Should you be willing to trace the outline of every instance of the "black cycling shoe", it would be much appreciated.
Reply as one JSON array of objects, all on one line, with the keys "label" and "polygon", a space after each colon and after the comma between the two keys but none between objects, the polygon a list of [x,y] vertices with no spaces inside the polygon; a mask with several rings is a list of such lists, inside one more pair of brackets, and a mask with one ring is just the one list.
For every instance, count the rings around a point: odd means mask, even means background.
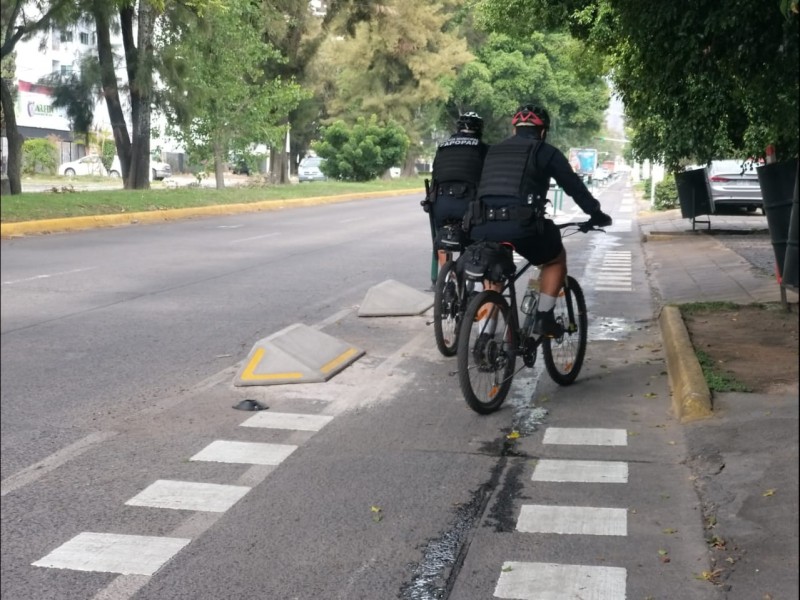
[{"label": "black cycling shoe", "polygon": [[552,338],[558,338],[562,336],[564,332],[563,328],[555,319],[553,310],[547,311],[537,311],[533,328],[533,334]]}]

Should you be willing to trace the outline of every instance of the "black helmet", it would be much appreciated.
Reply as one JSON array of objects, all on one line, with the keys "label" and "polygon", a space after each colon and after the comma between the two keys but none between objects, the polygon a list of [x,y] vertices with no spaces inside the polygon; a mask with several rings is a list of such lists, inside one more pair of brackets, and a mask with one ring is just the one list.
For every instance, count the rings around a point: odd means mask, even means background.
[{"label": "black helmet", "polygon": [[457,130],[460,131],[467,130],[475,133],[475,134],[479,139],[481,137],[483,129],[483,119],[475,112],[468,112],[459,116],[456,126]]},{"label": "black helmet", "polygon": [[550,125],[550,118],[549,114],[545,108],[530,104],[519,106],[512,120],[512,125],[517,126],[529,126],[540,127],[548,129]]}]

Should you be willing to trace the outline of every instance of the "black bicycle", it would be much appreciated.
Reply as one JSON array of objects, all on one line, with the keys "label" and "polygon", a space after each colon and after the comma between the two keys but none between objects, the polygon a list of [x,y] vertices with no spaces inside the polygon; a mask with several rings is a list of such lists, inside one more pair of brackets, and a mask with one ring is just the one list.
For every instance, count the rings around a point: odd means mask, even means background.
[{"label": "black bicycle", "polygon": [[[554,313],[561,332],[556,338],[535,336],[532,332],[538,303],[538,290],[528,288],[522,305],[525,320],[520,326],[515,285],[518,279],[532,266],[528,263],[517,271],[511,258],[511,269],[501,276],[489,277],[493,282],[502,285],[502,292],[487,290],[476,295],[469,302],[462,319],[457,348],[457,371],[461,390],[468,405],[478,413],[488,414],[499,409],[508,394],[514,376],[517,356],[521,356],[525,367],[534,367],[538,350],[541,345],[547,371],[556,383],[565,386],[574,382],[583,365],[587,344],[588,319],[584,294],[577,280],[568,274],[558,296]],[[560,230],[576,230],[562,235],[599,229],[586,222],[558,224]],[[507,247],[507,251],[510,259],[511,248]],[[489,264],[486,273],[493,271]]]},{"label": "black bicycle", "polygon": [[446,259],[439,271],[434,289],[433,321],[436,344],[439,351],[445,356],[451,357],[456,354],[460,326],[470,295],[474,288],[475,281],[467,281],[458,272],[456,268],[456,253],[460,254],[464,248],[460,223],[445,224],[437,237],[438,243],[438,249],[445,251]]}]

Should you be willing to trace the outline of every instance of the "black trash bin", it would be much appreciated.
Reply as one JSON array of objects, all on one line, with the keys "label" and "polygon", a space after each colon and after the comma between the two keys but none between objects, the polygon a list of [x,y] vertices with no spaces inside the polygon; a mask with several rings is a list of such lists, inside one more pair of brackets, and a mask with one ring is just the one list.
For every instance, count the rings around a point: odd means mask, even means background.
[{"label": "black trash bin", "polygon": [[789,228],[798,162],[796,159],[757,167],[757,171],[763,199],[763,204],[777,265],[778,273],[783,279],[784,264],[788,242]]},{"label": "black trash bin", "polygon": [[697,222],[707,223],[710,229],[710,219],[705,221],[698,221],[697,216],[710,215],[714,212],[710,189],[705,168],[676,173],[675,178],[682,217],[692,219],[692,227],[693,231]]},{"label": "black trash bin", "polygon": [[797,168],[795,176],[795,181],[786,252],[782,277],[782,281],[785,286],[797,289],[800,287],[800,279],[798,259],[798,238],[800,234],[800,204],[798,199],[800,182],[800,162],[797,162]]}]

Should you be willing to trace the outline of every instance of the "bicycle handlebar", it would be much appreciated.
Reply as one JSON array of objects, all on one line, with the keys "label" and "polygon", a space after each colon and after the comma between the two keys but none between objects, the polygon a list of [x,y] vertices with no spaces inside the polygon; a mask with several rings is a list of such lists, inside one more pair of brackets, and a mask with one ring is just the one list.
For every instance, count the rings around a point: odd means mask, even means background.
[{"label": "bicycle handlebar", "polygon": [[583,233],[587,233],[590,231],[604,231],[603,227],[598,227],[592,224],[591,220],[580,222],[568,222],[556,225],[558,229],[562,230],[571,227],[575,228]]}]

